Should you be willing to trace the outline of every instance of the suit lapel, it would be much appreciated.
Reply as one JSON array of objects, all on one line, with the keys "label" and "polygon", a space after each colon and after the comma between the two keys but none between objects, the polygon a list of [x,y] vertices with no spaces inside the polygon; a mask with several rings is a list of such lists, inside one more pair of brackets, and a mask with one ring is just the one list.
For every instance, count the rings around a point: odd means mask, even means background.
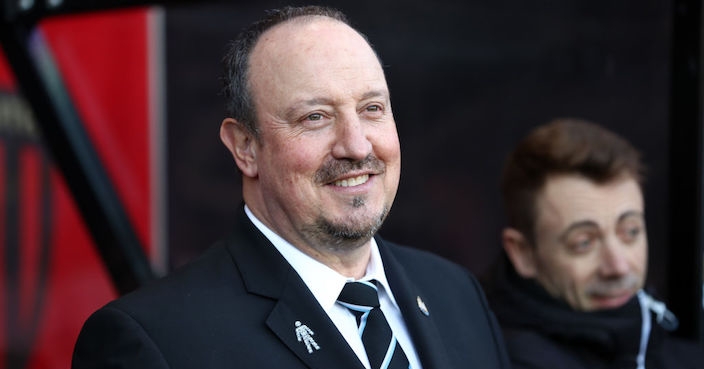
[{"label": "suit lapel", "polygon": [[[423,368],[439,369],[452,368],[441,336],[435,323],[435,319],[442,318],[433,315],[432,302],[425,299],[423,292],[414,285],[403,267],[390,251],[381,238],[376,237],[377,242],[384,266],[384,270],[395,299],[398,304]],[[426,306],[428,315],[426,315],[420,305]]]},{"label": "suit lapel", "polygon": [[262,233],[256,228],[242,210],[238,222],[238,228],[228,243],[228,248],[240,272],[248,292],[275,300],[275,304],[265,323],[285,346],[295,354],[308,368],[317,369],[337,368],[344,369],[365,369],[361,363],[310,291],[295,271]]},{"label": "suit lapel", "polygon": [[[288,284],[277,304],[271,313],[266,323],[279,338],[285,344],[309,367],[319,369],[329,368],[352,369],[365,369],[337,329],[305,286],[305,291],[301,291],[299,285],[304,283],[297,281]],[[310,339],[314,340],[309,348],[305,343],[306,338],[304,337],[306,333],[310,333]],[[295,272],[291,279],[301,280]]]}]

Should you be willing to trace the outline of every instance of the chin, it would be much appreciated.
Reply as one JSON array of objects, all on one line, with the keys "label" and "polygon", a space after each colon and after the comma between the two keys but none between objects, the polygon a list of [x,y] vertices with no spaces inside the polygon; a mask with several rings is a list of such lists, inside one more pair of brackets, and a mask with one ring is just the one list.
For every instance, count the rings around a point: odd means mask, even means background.
[{"label": "chin", "polygon": [[635,293],[633,292],[629,292],[618,295],[610,296],[591,296],[591,304],[592,308],[589,310],[602,310],[615,309],[620,307],[624,305],[634,297]]}]

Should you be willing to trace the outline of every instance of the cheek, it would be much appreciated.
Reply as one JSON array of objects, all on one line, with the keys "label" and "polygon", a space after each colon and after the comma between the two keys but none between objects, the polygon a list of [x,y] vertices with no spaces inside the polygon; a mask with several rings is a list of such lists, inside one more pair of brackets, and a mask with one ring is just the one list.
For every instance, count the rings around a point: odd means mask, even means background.
[{"label": "cheek", "polygon": [[318,158],[322,155],[314,142],[308,142],[304,140],[285,140],[280,142],[276,142],[271,145],[269,160],[271,166],[277,169],[271,174],[280,176],[285,174],[289,175],[298,176],[304,173],[308,174],[317,170],[320,165],[322,159]]},{"label": "cheek", "polygon": [[388,149],[388,151],[383,154],[378,154],[380,160],[384,161],[386,165],[387,177],[390,185],[397,186],[400,180],[401,170],[401,159],[400,148],[397,139],[394,145],[391,145]]},{"label": "cheek", "polygon": [[400,153],[400,145],[395,123],[392,117],[388,120],[372,122],[364,126],[366,139],[371,143],[376,155],[381,156],[382,154],[391,156]]},{"label": "cheek", "polygon": [[391,128],[384,130],[373,138],[373,143],[375,150],[380,151],[378,155],[382,155],[389,157],[389,160],[396,160],[400,159],[400,144],[396,130],[394,125]]},{"label": "cheek", "polygon": [[586,257],[582,258],[571,258],[558,264],[559,272],[563,280],[556,282],[567,286],[566,288],[581,290],[597,275],[598,269],[598,263],[590,257]]},{"label": "cheek", "polygon": [[647,267],[648,259],[647,246],[647,242],[639,245],[633,245],[635,246],[632,250],[629,257],[632,269],[641,273],[641,274],[645,274]]}]

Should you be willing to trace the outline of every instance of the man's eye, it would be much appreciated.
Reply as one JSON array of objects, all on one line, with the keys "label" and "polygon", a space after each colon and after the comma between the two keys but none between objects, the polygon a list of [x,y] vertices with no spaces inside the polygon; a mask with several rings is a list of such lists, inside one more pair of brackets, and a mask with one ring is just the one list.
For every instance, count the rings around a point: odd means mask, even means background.
[{"label": "man's eye", "polygon": [[367,111],[374,112],[381,111],[381,107],[377,105],[371,105],[366,108]]},{"label": "man's eye", "polygon": [[322,114],[318,113],[314,113],[307,116],[307,120],[313,121],[317,121],[322,119],[323,118]]},{"label": "man's eye", "polygon": [[594,246],[596,242],[595,237],[588,235],[584,235],[586,236],[581,236],[574,239],[569,243],[570,251],[576,254],[583,254],[589,252]]},{"label": "man's eye", "polygon": [[576,248],[580,250],[584,250],[588,249],[591,245],[592,244],[592,240],[590,239],[585,239],[578,241],[575,246],[577,247]]},{"label": "man's eye", "polygon": [[642,232],[642,228],[640,227],[630,227],[625,229],[622,233],[622,238],[624,242],[628,243],[632,242],[637,239]]}]

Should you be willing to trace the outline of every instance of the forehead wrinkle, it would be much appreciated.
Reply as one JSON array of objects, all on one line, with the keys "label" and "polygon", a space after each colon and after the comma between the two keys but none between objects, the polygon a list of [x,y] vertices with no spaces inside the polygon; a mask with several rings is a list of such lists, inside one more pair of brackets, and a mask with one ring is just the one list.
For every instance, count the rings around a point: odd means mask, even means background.
[{"label": "forehead wrinkle", "polygon": [[385,99],[389,99],[389,95],[388,90],[383,89],[374,89],[376,90],[372,90],[365,93],[361,96],[360,100],[366,100],[381,97]]}]

